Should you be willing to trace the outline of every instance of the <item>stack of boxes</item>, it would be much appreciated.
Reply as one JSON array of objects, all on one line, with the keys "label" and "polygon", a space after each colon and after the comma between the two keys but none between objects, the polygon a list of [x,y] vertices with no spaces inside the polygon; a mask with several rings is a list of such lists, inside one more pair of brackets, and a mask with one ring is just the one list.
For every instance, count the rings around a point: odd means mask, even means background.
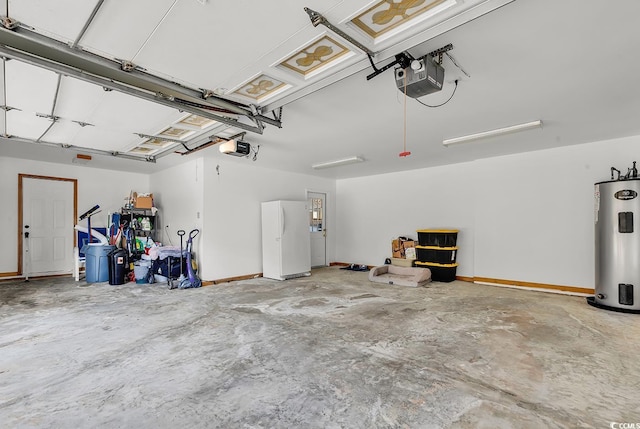
[{"label": "stack of boxes", "polygon": [[458,265],[456,261],[457,248],[456,245],[458,230],[444,230],[426,229],[417,231],[419,245],[416,246],[416,255],[417,259],[414,264],[416,266],[430,268],[432,275],[432,280],[443,282],[450,282],[456,279],[456,270]]},{"label": "stack of boxes", "polygon": [[411,267],[416,257],[415,241],[409,239],[404,237],[400,237],[397,239],[392,240],[392,257],[391,261],[392,265],[403,266]]}]

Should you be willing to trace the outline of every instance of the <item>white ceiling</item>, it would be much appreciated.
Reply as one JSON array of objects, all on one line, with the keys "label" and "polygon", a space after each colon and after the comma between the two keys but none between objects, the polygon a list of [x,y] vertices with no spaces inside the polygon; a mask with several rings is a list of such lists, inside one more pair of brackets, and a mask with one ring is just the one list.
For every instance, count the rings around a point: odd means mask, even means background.
[{"label": "white ceiling", "polygon": [[[217,90],[227,98],[248,104],[252,102],[231,92],[262,73],[288,83],[283,92],[256,103],[268,117],[271,109],[283,106],[282,129],[268,124],[262,135],[247,132],[245,140],[261,147],[256,166],[336,178],[353,177],[463,162],[483,158],[640,134],[640,88],[638,84],[640,35],[636,22],[640,12],[640,1],[621,0],[614,3],[571,0],[459,0],[441,16],[409,27],[376,44],[349,26],[348,21],[373,3],[367,0],[319,1],[276,0],[220,2],[208,0],[143,0],[132,2],[105,0],[77,46],[107,58],[130,60],[147,72],[192,88]],[[186,116],[183,112],[65,76],[61,78],[54,110],[58,74],[10,59],[0,73],[5,82],[2,104],[16,108],[7,112],[0,122],[10,139],[0,139],[0,155],[69,163],[76,153],[62,147],[28,143],[24,139],[107,151],[126,152],[145,140],[135,133],[156,135]],[[407,149],[413,153],[404,159],[397,155],[403,150],[404,96],[395,86],[393,69],[366,81],[372,70],[364,53],[322,26],[312,27],[303,5],[320,12],[335,25],[378,53],[375,58],[379,68],[405,49],[416,58],[451,42],[451,54],[469,77],[444,56],[445,84],[443,91],[420,98],[426,104],[439,104],[450,98],[457,78],[460,85],[450,102],[439,108],[427,108],[410,97],[407,101]],[[98,0],[9,0],[0,11],[43,34],[73,45]],[[307,78],[293,75],[276,64],[326,33],[352,51],[334,67]],[[191,156],[167,155],[154,164],[94,154],[89,166],[151,172],[199,155],[252,164],[250,159],[229,157],[210,147]],[[448,147],[441,146],[444,139],[539,119],[544,122],[544,129]],[[364,163],[315,171],[310,165],[353,156],[365,158]],[[231,135],[240,131],[219,124],[192,136]],[[450,25],[462,23],[462,18],[472,20],[440,34]],[[59,116],[55,124],[41,114]]]}]

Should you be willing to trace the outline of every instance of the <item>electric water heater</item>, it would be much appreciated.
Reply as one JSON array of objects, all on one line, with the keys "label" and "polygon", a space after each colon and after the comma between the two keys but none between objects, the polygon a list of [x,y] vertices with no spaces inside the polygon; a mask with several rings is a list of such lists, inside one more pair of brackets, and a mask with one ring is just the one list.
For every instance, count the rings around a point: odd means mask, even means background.
[{"label": "electric water heater", "polygon": [[595,296],[588,299],[589,303],[597,307],[618,311],[640,313],[640,178],[633,177],[595,183]]}]

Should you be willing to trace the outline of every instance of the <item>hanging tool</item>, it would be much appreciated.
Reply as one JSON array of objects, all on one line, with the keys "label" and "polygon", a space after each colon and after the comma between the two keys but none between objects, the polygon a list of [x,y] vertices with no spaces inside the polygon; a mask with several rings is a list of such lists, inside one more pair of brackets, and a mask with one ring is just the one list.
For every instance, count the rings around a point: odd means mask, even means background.
[{"label": "hanging tool", "polygon": [[101,207],[98,205],[96,205],[90,209],[81,215],[80,214],[79,221],[80,221],[93,214],[95,214],[93,213]]},{"label": "hanging tool", "polygon": [[86,218],[87,219],[88,241],[87,243],[91,243],[93,239],[93,237],[91,233],[91,216],[92,216],[99,213],[101,211],[96,211],[101,207],[98,205],[96,205],[84,213],[79,217],[79,221],[81,221]]}]

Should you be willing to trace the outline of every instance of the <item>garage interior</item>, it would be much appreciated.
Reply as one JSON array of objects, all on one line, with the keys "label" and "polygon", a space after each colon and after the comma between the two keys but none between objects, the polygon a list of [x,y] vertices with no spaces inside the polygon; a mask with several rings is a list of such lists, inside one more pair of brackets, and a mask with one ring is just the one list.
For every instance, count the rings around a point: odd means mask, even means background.
[{"label": "garage interior", "polygon": [[[640,336],[637,316],[587,306],[586,297],[596,294],[595,237],[600,192],[594,184],[632,175],[640,136],[640,88],[634,84],[639,66],[636,21],[640,5],[628,0],[615,4],[512,0],[242,2],[219,4],[209,0],[145,0],[129,4],[107,0],[8,0],[0,5],[0,79],[0,185],[5,232],[0,252],[0,418],[10,427],[110,427],[187,425],[193,427],[605,427],[640,420],[640,407],[634,399],[640,383],[635,357]],[[152,241],[182,248],[180,230],[199,232],[192,249],[203,288],[175,291],[162,284],[89,282],[72,278],[81,214],[98,205],[90,227],[109,229],[113,213],[125,213],[134,193],[153,197]],[[366,273],[339,269],[345,265],[380,266],[392,255],[391,240],[432,228],[458,231],[455,281],[434,281],[418,288],[371,283]],[[264,278],[261,202],[289,199],[320,204],[320,218],[311,212],[311,276],[279,281]],[[442,80],[408,81],[426,65],[441,70]],[[38,221],[49,238],[58,226],[65,236],[53,236],[51,252],[43,250]],[[45,196],[52,205],[33,205]]]}]

